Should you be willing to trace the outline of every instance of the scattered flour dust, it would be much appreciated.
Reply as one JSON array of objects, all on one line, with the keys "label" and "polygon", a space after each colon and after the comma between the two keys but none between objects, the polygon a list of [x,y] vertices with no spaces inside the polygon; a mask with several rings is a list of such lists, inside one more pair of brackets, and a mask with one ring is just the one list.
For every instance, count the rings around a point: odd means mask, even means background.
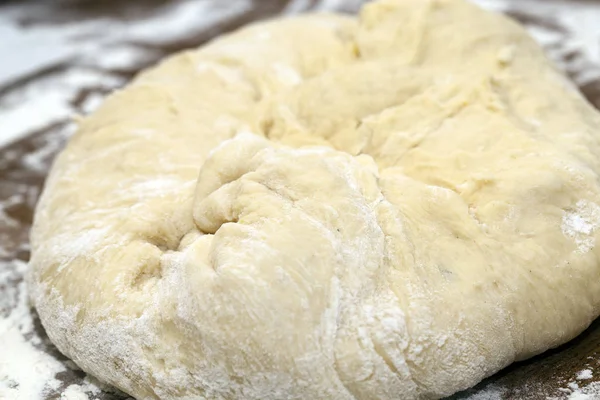
[{"label": "scattered flour dust", "polygon": [[593,234],[600,225],[600,206],[592,202],[584,200],[579,200],[576,204],[574,209],[565,211],[562,220],[561,229],[565,235],[573,239],[577,247],[577,251],[582,254],[587,252],[594,248],[595,244],[595,239]]},{"label": "scattered flour dust", "polygon": [[[1,345],[0,362],[0,400],[38,400],[60,389],[62,382],[55,378],[57,374],[67,369],[63,363],[52,356],[36,347],[42,342],[34,329],[33,319],[29,309],[28,296],[25,282],[22,278],[26,272],[27,264],[21,261],[0,262],[0,286],[9,287],[17,282],[15,291],[4,292],[0,299],[0,341]],[[89,400],[88,394],[95,394],[100,392],[99,388],[93,383],[86,380],[82,385],[70,385],[61,395],[60,400]]]},{"label": "scattered flour dust", "polygon": [[461,400],[505,400],[504,394],[506,391],[506,389],[502,387],[494,385],[488,385],[485,389],[477,391],[477,392],[472,394],[466,397]]},{"label": "scattered flour dust", "polygon": [[568,400],[596,400],[600,399],[600,382],[594,382],[589,385],[574,391],[569,395]]},{"label": "scattered flour dust", "polygon": [[67,387],[61,394],[60,400],[89,400],[89,394],[98,394],[102,390],[91,383],[86,383],[82,385],[73,384]]},{"label": "scattered flour dust", "polygon": [[567,384],[567,388],[560,390],[568,394],[567,400],[600,400],[600,382],[595,382],[585,385],[585,383],[576,381],[585,381],[593,378],[593,372],[591,368],[587,368],[580,371],[576,375],[575,380],[573,380]]},{"label": "scattered flour dust", "polygon": [[[33,322],[28,306],[27,293],[24,281],[19,281],[14,304],[10,304],[11,299],[7,296],[0,299],[0,310],[10,310],[9,314],[3,317],[0,313],[0,343],[2,343],[2,356],[0,360],[0,399],[23,400],[39,399],[44,391],[50,389],[46,386],[52,384],[56,374],[64,370],[64,366],[50,355],[40,352],[33,344],[40,341],[33,329]],[[15,261],[9,264],[0,264],[0,285],[4,284],[8,285],[15,276],[22,277],[27,267],[26,263]],[[26,337],[33,337],[27,341]]]},{"label": "scattered flour dust", "polygon": [[591,369],[584,369],[577,374],[576,379],[579,380],[584,380],[591,379],[593,376]]}]

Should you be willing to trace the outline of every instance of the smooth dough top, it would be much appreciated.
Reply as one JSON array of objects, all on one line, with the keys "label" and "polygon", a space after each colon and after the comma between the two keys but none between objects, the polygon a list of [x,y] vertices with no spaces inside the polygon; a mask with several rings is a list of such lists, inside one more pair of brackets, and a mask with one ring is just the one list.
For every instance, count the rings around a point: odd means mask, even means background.
[{"label": "smooth dough top", "polygon": [[459,0],[383,0],[365,5],[358,18],[334,15],[312,15],[258,23],[217,39],[199,49],[180,53],[138,76],[127,88],[112,95],[97,112],[79,122],[79,129],[53,167],[37,210],[32,234],[31,285],[33,301],[52,341],[84,370],[140,399],[423,399],[443,397],[470,386],[511,363],[565,342],[584,330],[600,311],[600,184],[600,116],[547,60],[538,45],[515,22]]}]

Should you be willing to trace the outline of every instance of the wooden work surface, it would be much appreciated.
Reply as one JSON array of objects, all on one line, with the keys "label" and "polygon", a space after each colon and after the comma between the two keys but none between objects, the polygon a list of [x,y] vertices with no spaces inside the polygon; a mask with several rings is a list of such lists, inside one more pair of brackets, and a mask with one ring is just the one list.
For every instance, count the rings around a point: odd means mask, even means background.
[{"label": "wooden work surface", "polygon": [[[34,206],[53,158],[65,143],[73,129],[69,119],[76,114],[84,114],[94,109],[106,93],[125,84],[137,71],[178,50],[198,46],[216,35],[234,29],[251,21],[276,15],[323,9],[354,12],[362,1],[209,0],[83,1],[22,1],[8,2],[0,0],[0,323],[0,365],[0,398],[15,399],[124,399],[128,397],[99,384],[62,356],[48,340],[34,312],[26,307],[26,290],[22,280],[29,256],[28,235]],[[591,102],[600,107],[600,1],[582,0],[477,0],[480,5],[505,12],[524,23],[544,46],[549,54],[576,82]],[[600,382],[600,321],[596,321],[586,332],[570,343],[531,360],[511,366],[467,393],[457,394],[453,399],[491,400],[510,399],[594,399],[600,396],[586,393],[596,391],[594,382]],[[11,372],[22,361],[6,354],[10,328],[22,336],[22,345],[42,354],[39,363],[58,363],[64,366],[34,398],[23,380]],[[592,372],[592,378],[576,379],[585,368]],[[83,397],[72,395],[77,388]]]}]

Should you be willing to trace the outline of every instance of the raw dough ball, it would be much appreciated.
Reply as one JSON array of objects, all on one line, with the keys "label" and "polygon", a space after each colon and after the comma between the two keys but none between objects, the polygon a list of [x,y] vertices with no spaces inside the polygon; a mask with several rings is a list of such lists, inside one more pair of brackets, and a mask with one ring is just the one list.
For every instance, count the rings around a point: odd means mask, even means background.
[{"label": "raw dough ball", "polygon": [[51,340],[84,370],[140,399],[421,399],[442,397],[473,385],[507,365],[568,341],[587,327],[600,311],[599,231],[600,221],[600,116],[545,59],[542,51],[516,23],[459,0],[382,0],[365,6],[358,19],[333,15],[316,15],[259,23],[172,58],[137,77],[129,87],[111,96],[99,111],[81,121],[79,130],[55,163],[35,216],[30,281],[34,302]]}]

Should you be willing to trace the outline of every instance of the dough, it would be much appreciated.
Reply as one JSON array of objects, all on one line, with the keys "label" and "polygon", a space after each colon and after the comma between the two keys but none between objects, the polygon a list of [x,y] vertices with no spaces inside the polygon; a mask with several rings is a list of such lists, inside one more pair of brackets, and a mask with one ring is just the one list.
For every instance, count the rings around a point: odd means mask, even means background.
[{"label": "dough", "polygon": [[383,0],[365,5],[358,18],[334,15],[313,15],[258,23],[171,58],[138,76],[127,88],[112,95],[97,112],[79,122],[79,130],[55,162],[34,219],[30,283],[34,303],[51,340],[82,369],[140,399],[433,399],[470,387],[503,367],[564,343],[584,330],[600,312],[600,229],[600,116],[553,67],[536,44],[515,22],[459,0]]}]

